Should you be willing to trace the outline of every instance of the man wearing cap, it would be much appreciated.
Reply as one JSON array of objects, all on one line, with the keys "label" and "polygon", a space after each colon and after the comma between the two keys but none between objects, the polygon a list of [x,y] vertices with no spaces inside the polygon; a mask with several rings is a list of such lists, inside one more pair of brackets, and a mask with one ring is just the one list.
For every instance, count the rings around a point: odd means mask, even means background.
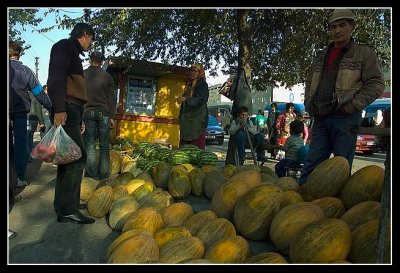
[{"label": "man wearing cap", "polygon": [[207,105],[209,94],[208,85],[205,79],[205,71],[203,65],[198,63],[196,63],[191,66],[191,71],[189,80],[186,85],[183,95],[177,98],[177,102],[181,104],[179,117],[180,125],[180,145],[187,144],[193,144],[197,146],[201,149],[205,150],[205,138],[208,121],[208,112]]},{"label": "man wearing cap", "polygon": [[[95,51],[90,54],[90,67],[84,71],[84,76],[87,90],[88,100],[84,108],[84,114],[83,118],[85,126],[84,136],[87,159],[85,173],[87,177],[97,178],[101,180],[109,177],[109,167],[110,163],[109,150],[109,128],[114,126],[114,121],[116,113],[116,99],[113,79],[111,75],[101,69],[104,60],[102,52]],[[99,152],[98,163],[96,159],[96,151],[95,147],[97,136],[99,141]]]},{"label": "man wearing cap", "polygon": [[71,32],[70,38],[60,40],[52,46],[50,55],[48,79],[47,83],[48,89],[48,94],[53,104],[52,114],[53,124],[57,126],[62,125],[65,131],[72,140],[80,147],[82,155],[78,160],[67,164],[62,164],[58,165],[54,200],[54,209],[57,214],[57,222],[70,222],[80,224],[93,224],[95,220],[82,214],[79,210],[80,202],[80,190],[83,172],[86,164],[86,154],[82,139],[81,132],[83,109],[84,104],[87,102],[87,94],[83,72],[82,61],[79,55],[84,55],[83,52],[88,50],[92,43],[95,34],[93,28],[89,25],[85,23],[77,23]]},{"label": "man wearing cap", "polygon": [[343,156],[348,160],[350,167],[350,173],[354,155],[357,135],[349,131],[353,128],[359,127],[361,123],[361,111],[382,94],[384,87],[383,75],[380,63],[374,50],[368,46],[357,44],[351,36],[356,26],[355,17],[352,11],[348,9],[337,9],[330,14],[327,21],[332,42],[317,55],[312,64],[306,81],[305,96],[305,104],[306,110],[314,119],[312,139],[309,152],[305,161],[303,173],[299,181],[300,185],[306,183],[309,175],[319,163],[329,158],[332,152],[335,156]]}]

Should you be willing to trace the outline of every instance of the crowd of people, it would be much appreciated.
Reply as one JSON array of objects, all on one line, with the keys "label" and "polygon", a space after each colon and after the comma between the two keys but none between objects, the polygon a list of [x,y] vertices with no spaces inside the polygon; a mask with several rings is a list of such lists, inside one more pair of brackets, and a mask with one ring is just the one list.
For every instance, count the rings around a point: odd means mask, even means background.
[{"label": "crowd of people", "polygon": [[[80,56],[89,50],[95,38],[95,32],[89,24],[79,22],[73,29],[69,38],[62,39],[53,45],[50,53],[49,72],[46,89],[41,85],[32,71],[20,62],[19,58],[23,52],[19,42],[10,41],[9,45],[9,118],[10,134],[9,138],[10,160],[9,168],[10,212],[12,208],[16,189],[26,188],[25,174],[33,146],[33,135],[37,128],[44,134],[53,126],[62,126],[71,139],[80,147],[82,156],[74,162],[58,165],[54,199],[54,209],[58,222],[70,222],[80,224],[93,224],[95,220],[82,214],[79,210],[86,207],[80,203],[80,187],[83,175],[98,179],[109,178],[109,128],[113,127],[116,114],[116,98],[112,76],[100,68],[105,58],[101,52],[95,51],[90,54],[90,67],[84,70]],[[229,132],[238,153],[239,164],[243,164],[246,158],[245,150],[248,136],[254,141],[257,159],[261,166],[266,161],[265,150],[275,157],[279,150],[285,151],[285,157],[276,164],[275,171],[279,177],[285,176],[285,168],[304,162],[304,170],[298,184],[303,185],[314,168],[331,155],[346,157],[352,167],[357,135],[349,132],[353,128],[359,127],[361,123],[361,111],[383,93],[384,85],[381,67],[376,54],[372,48],[357,44],[352,37],[356,24],[353,12],[345,8],[333,12],[327,19],[332,42],[315,57],[306,80],[305,95],[305,105],[307,113],[313,118],[312,142],[309,138],[310,133],[302,113],[295,113],[293,103],[287,103],[284,111],[278,112],[276,103],[272,103],[271,110],[266,118],[264,110],[259,111],[254,123],[250,120],[248,107],[244,106],[237,107],[233,116]],[[208,113],[207,105],[209,94],[204,65],[199,63],[194,63],[183,94],[175,99],[180,106],[179,120],[180,126],[180,145],[193,144],[204,150]],[[237,76],[231,76],[219,93],[228,97],[233,97],[230,89]],[[309,150],[305,161],[299,157],[299,151],[309,143]],[[99,156],[96,160],[95,145],[97,138],[99,142]],[[9,238],[15,237],[16,233],[9,229]]]}]

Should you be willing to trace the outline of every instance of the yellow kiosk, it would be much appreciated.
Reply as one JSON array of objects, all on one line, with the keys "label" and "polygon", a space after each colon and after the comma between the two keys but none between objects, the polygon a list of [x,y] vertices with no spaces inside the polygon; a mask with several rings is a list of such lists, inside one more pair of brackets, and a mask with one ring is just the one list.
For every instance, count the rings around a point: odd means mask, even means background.
[{"label": "yellow kiosk", "polygon": [[179,147],[179,122],[178,118],[180,106],[175,100],[183,91],[190,74],[190,68],[140,60],[132,60],[120,58],[112,58],[106,67],[106,71],[111,74],[114,79],[116,89],[117,101],[116,127],[113,129],[116,136],[128,138],[136,143],[145,141],[168,144],[175,148]]}]

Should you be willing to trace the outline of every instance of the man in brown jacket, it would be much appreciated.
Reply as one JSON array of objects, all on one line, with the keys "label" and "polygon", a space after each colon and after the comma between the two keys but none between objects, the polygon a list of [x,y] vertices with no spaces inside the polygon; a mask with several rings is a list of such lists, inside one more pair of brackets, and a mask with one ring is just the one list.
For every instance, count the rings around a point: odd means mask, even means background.
[{"label": "man in brown jacket", "polygon": [[314,119],[310,149],[305,162],[303,173],[299,181],[300,185],[306,183],[309,175],[319,163],[329,158],[332,152],[335,156],[342,156],[347,159],[351,168],[354,157],[357,135],[349,131],[353,128],[359,127],[361,123],[361,111],[381,95],[384,89],[383,75],[380,63],[374,50],[366,45],[357,44],[351,36],[356,26],[355,17],[352,11],[348,9],[337,9],[327,18],[332,42],[316,56],[311,67],[306,81],[305,96],[305,104],[306,110]]},{"label": "man in brown jacket", "polygon": [[72,31],[70,39],[63,39],[53,45],[50,56],[48,79],[48,95],[53,103],[52,116],[54,126],[62,125],[65,131],[80,148],[82,153],[82,157],[76,161],[68,164],[62,164],[58,165],[54,202],[54,208],[57,214],[57,222],[71,222],[79,224],[90,224],[95,222],[95,220],[84,215],[79,211],[80,199],[80,190],[83,172],[86,162],[86,154],[81,135],[81,128],[83,111],[83,107],[87,100],[87,95],[83,73],[82,61],[79,56],[85,54],[82,52],[88,50],[94,38],[94,31],[92,27],[85,23],[77,23]]}]

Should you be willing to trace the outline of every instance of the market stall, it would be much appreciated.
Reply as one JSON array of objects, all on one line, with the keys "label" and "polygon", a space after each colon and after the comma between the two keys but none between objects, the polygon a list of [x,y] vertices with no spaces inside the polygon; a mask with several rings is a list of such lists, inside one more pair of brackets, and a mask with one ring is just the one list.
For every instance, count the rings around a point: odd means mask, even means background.
[{"label": "market stall", "polygon": [[114,135],[131,139],[135,143],[144,141],[149,142],[165,143],[174,147],[178,147],[179,143],[179,122],[178,118],[180,106],[175,100],[183,91],[187,80],[189,76],[190,68],[186,67],[167,65],[160,63],[137,60],[128,60],[121,58],[110,59],[105,70],[114,77],[117,99],[117,104],[116,127],[112,129]]}]

